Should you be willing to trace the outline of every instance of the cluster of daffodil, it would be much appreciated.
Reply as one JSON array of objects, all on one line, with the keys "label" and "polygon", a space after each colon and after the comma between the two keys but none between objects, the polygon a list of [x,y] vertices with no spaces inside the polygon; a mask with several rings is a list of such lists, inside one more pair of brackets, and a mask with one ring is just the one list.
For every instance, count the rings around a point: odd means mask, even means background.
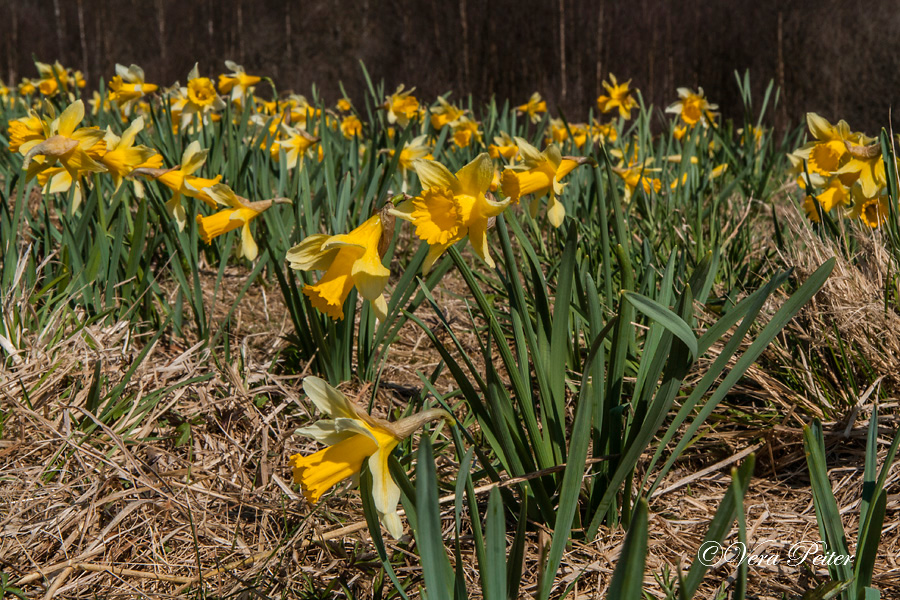
[{"label": "cluster of daffodil", "polygon": [[[303,289],[313,306],[333,319],[343,319],[343,304],[353,286],[372,303],[377,316],[385,318],[384,290],[389,274],[377,249],[393,232],[394,217],[411,223],[415,236],[430,246],[423,270],[427,271],[450,246],[468,236],[475,253],[492,267],[486,232],[498,215],[528,196],[531,217],[537,217],[542,198],[547,198],[546,217],[555,228],[562,225],[567,212],[560,199],[568,173],[590,160],[584,156],[562,156],[562,146],[577,151],[596,144],[613,145],[619,138],[619,128],[638,106],[635,90],[611,74],[596,105],[601,114],[613,113],[620,121],[571,124],[547,116],[547,105],[538,92],[514,110],[533,123],[545,122],[546,146],[542,151],[523,138],[503,132],[485,144],[480,123],[467,111],[440,97],[428,108],[401,84],[380,106],[386,116],[388,138],[395,138],[398,128],[421,128],[422,133],[396,147],[377,150],[395,159],[402,179],[402,201],[386,208],[349,233],[339,235],[313,234],[291,250],[287,258],[295,269],[326,271],[320,281]],[[296,93],[270,101],[254,95],[262,77],[248,74],[242,66],[226,60],[227,72],[218,76],[218,89],[212,78],[201,76],[197,64],[188,75],[185,87],[177,83],[167,88],[146,82],[141,67],[117,65],[105,98],[94,92],[93,112],[110,111],[128,125],[121,134],[80,125],[85,113],[81,100],[74,101],[57,117],[52,106],[45,101],[40,113],[32,107],[27,116],[10,122],[10,149],[23,155],[29,179],[35,177],[47,193],[65,192],[75,185],[75,211],[89,173],[108,172],[118,187],[125,178],[135,181],[136,195],[142,194],[140,179],[154,179],[173,191],[165,207],[182,230],[189,218],[183,199],[196,198],[212,209],[226,208],[210,216],[194,215],[205,243],[231,230],[242,229],[241,256],[253,260],[259,253],[248,224],[279,199],[252,202],[237,195],[217,174],[209,179],[198,174],[208,155],[196,139],[186,146],[179,165],[164,166],[162,156],[150,147],[135,144],[136,137],[150,121],[150,98],[170,113],[173,131],[196,136],[203,127],[222,120],[227,102],[239,109],[249,105],[259,147],[269,152],[276,163],[283,158],[288,170],[302,166],[309,156],[323,157],[318,128],[323,125],[358,143],[361,156],[368,152],[361,138],[366,127],[348,99],[342,97],[332,111],[318,108]],[[640,186],[645,194],[660,193],[663,185],[650,158],[640,159],[636,142],[609,152],[619,160],[613,170],[623,181],[626,202]],[[699,92],[678,88],[680,100],[666,110],[678,114],[673,136],[679,140],[689,128],[715,126],[715,107]],[[484,150],[454,175],[433,156],[434,144],[444,128],[449,128],[450,151],[472,148]],[[39,63],[43,81],[50,81],[43,73],[49,68],[55,83],[83,81],[57,64],[52,68]],[[410,173],[417,173],[421,189],[415,196],[407,196]],[[42,94],[56,92],[48,83],[34,88]],[[713,168],[711,179],[723,173],[727,163]],[[672,190],[687,181],[687,173],[671,184]]]},{"label": "cluster of daffodil", "polygon": [[[626,203],[640,190],[649,197],[687,184],[687,172],[666,187],[662,167],[642,155],[637,137],[622,139],[623,125],[639,107],[638,92],[611,74],[596,105],[597,115],[611,115],[611,122],[568,123],[548,115],[547,104],[538,93],[512,111],[537,128],[531,140],[544,138],[543,149],[521,136],[522,130],[497,130],[486,140],[483,124],[468,110],[440,96],[430,105],[421,103],[412,89],[400,86],[376,107],[383,131],[364,121],[348,98],[341,98],[333,108],[324,108],[295,93],[269,100],[255,94],[262,77],[248,74],[242,66],[226,60],[227,71],[215,79],[201,75],[196,64],[184,84],[164,87],[146,81],[141,67],[118,65],[105,93],[93,92],[91,115],[113,115],[122,132],[81,124],[88,116],[72,88],[83,85],[83,78],[56,65],[51,69],[53,82],[4,93],[8,105],[27,109],[27,115],[9,121],[10,151],[21,154],[28,179],[36,178],[46,193],[73,191],[76,211],[83,191],[97,177],[110,176],[117,190],[126,179],[133,183],[135,196],[142,196],[143,182],[154,181],[172,191],[165,209],[180,230],[195,220],[200,238],[207,243],[229,231],[241,229],[240,256],[253,260],[259,255],[249,224],[274,204],[290,202],[285,197],[254,201],[239,196],[218,173],[203,173],[209,151],[199,141],[226,127],[246,128],[245,143],[268,154],[275,169],[301,169],[308,160],[323,161],[322,127],[334,142],[341,139],[365,161],[384,156],[397,165],[400,187],[387,204],[349,232],[312,233],[286,253],[287,263],[296,270],[323,272],[316,283],[305,285],[302,291],[312,307],[334,320],[343,320],[346,301],[353,287],[369,302],[377,319],[386,320],[388,308],[384,293],[391,274],[383,259],[398,220],[408,222],[413,236],[429,246],[422,270],[427,273],[450,247],[468,237],[473,253],[493,268],[488,232],[499,215],[527,199],[530,217],[537,218],[545,197],[547,222],[559,228],[567,217],[562,198],[570,172],[592,160],[585,155],[600,143],[617,162],[612,170],[622,179]],[[376,506],[388,531],[399,537],[402,528],[396,514],[398,490],[387,472],[385,460],[397,443],[425,421],[447,414],[431,412],[394,425],[369,417],[323,381],[308,377],[304,388],[321,410],[334,417],[302,431],[330,446],[308,457],[292,456],[295,480],[313,503],[340,480],[357,472],[366,456],[375,480]],[[715,127],[715,107],[699,92],[679,89],[680,101],[667,109],[678,114],[672,136],[678,141],[694,127]],[[158,123],[171,123],[171,133],[187,141],[178,164],[167,164],[158,148],[136,143],[139,135],[150,141],[169,133],[154,130]],[[59,113],[48,100],[61,89],[69,95],[54,100],[62,109]],[[721,164],[708,173],[710,179],[720,176],[729,165]],[[381,130],[388,147],[371,148]],[[672,155],[667,163],[681,163],[681,155]],[[455,172],[444,165],[467,163]],[[690,156],[689,167],[697,165],[697,156]],[[160,110],[172,118],[159,121]],[[201,201],[192,208],[190,198]]]},{"label": "cluster of daffodil", "polygon": [[859,132],[851,132],[849,125],[843,119],[834,126],[819,114],[807,113],[807,123],[813,139],[789,155],[792,167],[791,174],[796,177],[797,184],[805,193],[803,207],[811,222],[821,222],[820,210],[827,214],[836,208],[847,218],[858,219],[870,228],[877,228],[885,222],[889,213],[889,201],[885,168],[880,142]]}]

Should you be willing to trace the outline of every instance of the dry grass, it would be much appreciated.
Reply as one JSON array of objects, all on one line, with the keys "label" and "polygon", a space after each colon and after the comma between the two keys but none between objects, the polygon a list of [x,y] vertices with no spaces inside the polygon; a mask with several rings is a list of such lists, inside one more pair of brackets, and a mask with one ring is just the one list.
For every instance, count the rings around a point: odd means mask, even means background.
[{"label": "dry grass", "polygon": [[[86,410],[94,363],[101,359],[105,391],[115,387],[145,341],[131,337],[125,324],[90,328],[52,348],[42,347],[35,334],[23,360],[0,373],[0,404],[8,414],[0,443],[0,568],[31,597],[64,598],[163,597],[201,588],[206,597],[227,597],[254,588],[263,597],[370,596],[381,583],[378,559],[369,540],[356,491],[346,485],[312,508],[290,487],[289,455],[314,449],[313,444],[291,433],[315,417],[299,387],[303,373],[280,375],[272,366],[290,326],[279,297],[256,285],[241,303],[231,330],[231,359],[161,338],[140,365],[122,395],[132,400],[122,417],[84,433],[93,420]],[[819,538],[802,455],[801,419],[788,408],[789,392],[782,388],[783,422],[756,430],[726,418],[691,449],[651,502],[649,573],[689,564],[728,485],[728,468],[737,454],[757,441],[762,462],[745,501],[751,540],[796,541]],[[603,531],[591,544],[572,542],[557,580],[562,585],[579,576],[574,598],[602,598],[621,549],[622,531]],[[383,414],[406,403],[404,389],[419,386],[416,370],[429,374],[438,359],[421,332],[409,325],[393,347],[375,407]],[[864,426],[860,420],[839,429],[847,434],[829,438],[831,475],[853,551],[863,462]],[[888,480],[888,515],[874,583],[888,598],[900,595],[898,500],[900,474],[895,467]],[[778,598],[799,595],[827,577],[824,571],[751,568],[751,598]],[[422,571],[409,538],[387,544],[400,579],[419,587]],[[542,546],[550,539],[537,525],[529,535],[522,592],[528,596],[536,590]],[[469,323],[457,283],[450,279],[439,296],[453,323]],[[760,374],[744,382],[743,393],[765,395],[781,384]],[[455,481],[456,465],[444,455],[438,459],[439,475],[447,493]],[[478,582],[471,538],[463,538],[469,583]],[[453,534],[453,501],[444,504],[445,540]],[[223,308],[236,285],[225,285],[215,306]],[[645,589],[659,596],[662,584],[648,574]],[[712,586],[730,575],[724,567],[707,578]],[[154,393],[169,389],[155,400],[146,415],[138,411]],[[362,388],[351,382],[344,391],[353,396]],[[440,379],[438,389],[449,389],[451,381]],[[473,332],[462,343],[475,348]]]}]

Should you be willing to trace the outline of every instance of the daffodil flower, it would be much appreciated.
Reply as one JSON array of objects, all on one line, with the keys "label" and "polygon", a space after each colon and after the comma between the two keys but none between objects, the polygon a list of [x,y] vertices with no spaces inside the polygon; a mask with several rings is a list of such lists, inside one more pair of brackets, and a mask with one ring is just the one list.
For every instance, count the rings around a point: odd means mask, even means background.
[{"label": "daffodil flower", "polygon": [[419,115],[419,102],[415,97],[411,95],[415,88],[404,91],[404,85],[400,84],[397,89],[396,92],[388,97],[383,106],[387,111],[388,121],[391,124],[396,124],[402,127],[406,127],[410,121],[418,119]]},{"label": "daffodil flower", "polygon": [[199,76],[198,64],[196,63],[188,75],[187,87],[181,87],[175,86],[173,100],[171,108],[174,120],[176,116],[181,130],[185,130],[192,123],[194,115],[198,115],[202,123],[211,120],[212,115],[224,109],[226,104],[217,93],[213,82],[208,78]]},{"label": "daffodil flower", "polygon": [[654,159],[650,158],[642,163],[635,164],[628,167],[615,167],[611,170],[623,179],[625,185],[624,202],[629,203],[635,190],[640,185],[645,194],[649,195],[651,191],[660,192],[663,183],[657,178],[652,178],[646,175],[652,172],[658,172],[660,169],[649,168],[648,165],[652,164]]},{"label": "daffodil flower", "polygon": [[324,494],[339,482],[360,472],[363,462],[367,460],[373,483],[372,491],[375,508],[384,527],[393,538],[399,539],[404,531],[397,509],[401,494],[389,471],[388,458],[396,446],[426,423],[438,419],[452,419],[443,409],[430,409],[392,423],[369,415],[350,401],[346,396],[317,377],[308,376],[303,381],[303,389],[317,408],[331,418],[316,421],[313,425],[296,430],[298,434],[311,437],[328,447],[308,456],[297,454],[290,457],[294,483],[300,485],[304,497],[311,503],[317,503]]},{"label": "daffodil flower", "polygon": [[146,83],[143,69],[137,65],[133,64],[126,68],[123,64],[116,64],[115,68],[116,74],[109,83],[109,100],[115,102],[122,108],[126,115],[130,115],[134,107],[144,95],[154,92],[158,89],[158,85]]},{"label": "daffodil flower", "polygon": [[[44,123],[40,117],[32,110],[30,110],[28,116],[22,117],[9,122],[8,130],[9,150],[14,153],[19,152],[22,145],[32,141],[39,144],[44,138]],[[27,147],[23,155],[31,147]]]},{"label": "daffodil flower", "polygon": [[837,176],[848,176],[853,177],[861,188],[862,194],[867,198],[873,198],[879,195],[887,184],[884,160],[882,159],[881,146],[873,139],[864,137],[860,139],[863,145],[854,144],[849,141],[845,142],[848,158],[845,164],[834,172]]},{"label": "daffodil flower", "polygon": [[302,129],[308,129],[308,122],[317,118],[322,112],[309,103],[305,96],[296,94],[291,94],[288,99],[280,104],[280,108],[287,113],[286,121],[291,126]]},{"label": "daffodil flower", "polygon": [[430,108],[431,115],[430,119],[432,126],[435,130],[440,130],[445,126],[454,122],[463,117],[466,111],[457,107],[449,102],[444,98],[439,96],[437,99],[438,106]]},{"label": "daffodil flower", "polygon": [[625,119],[630,119],[631,114],[631,110],[637,106],[637,102],[631,93],[630,86],[631,79],[619,85],[616,76],[611,73],[609,75],[609,82],[603,80],[602,84],[607,93],[600,95],[597,99],[597,103],[598,109],[605,113],[618,109],[620,116]]},{"label": "daffodil flower", "polygon": [[134,145],[135,138],[145,125],[142,117],[137,117],[119,138],[109,127],[104,138],[106,146],[106,151],[100,159],[112,176],[116,191],[120,186],[123,178],[131,174],[133,170],[140,167],[157,154],[155,150],[143,145]]},{"label": "daffodil flower", "polygon": [[505,132],[501,132],[501,135],[494,137],[494,143],[488,145],[488,153],[492,159],[498,159],[501,157],[513,162],[518,154],[518,147],[513,139]]},{"label": "daffodil flower", "polygon": [[185,148],[180,165],[169,169],[143,168],[135,168],[131,173],[135,175],[142,175],[155,179],[173,191],[173,195],[170,200],[166,202],[166,207],[170,215],[176,219],[179,229],[183,230],[187,221],[185,209],[182,204],[182,196],[200,199],[213,209],[217,207],[216,201],[206,193],[205,188],[209,188],[221,181],[221,175],[217,175],[214,179],[208,179],[192,176],[206,161],[208,150],[201,150],[199,141],[195,140]]},{"label": "daffodil flower", "polygon": [[83,88],[86,84],[81,72],[77,71],[71,74],[71,70],[65,67],[57,61],[52,65],[35,61],[35,65],[38,70],[41,79],[38,84],[38,88],[42,95],[50,97],[56,95],[61,85],[63,92],[68,92],[74,87]]},{"label": "daffodil flower", "polygon": [[566,214],[565,207],[557,198],[566,185],[560,181],[579,165],[589,162],[586,157],[563,157],[557,145],[551,143],[542,153],[522,138],[516,137],[515,140],[523,160],[521,164],[506,167],[501,178],[501,188],[504,195],[509,197],[513,203],[519,203],[520,199],[529,194],[533,194],[530,209],[531,217],[536,217],[542,196],[549,195],[547,211],[548,219],[555,228],[561,226]]},{"label": "daffodil flower", "polygon": [[354,137],[361,136],[363,131],[363,125],[359,117],[353,114],[351,114],[341,119],[340,128],[343,136],[348,139],[353,139]]},{"label": "daffodil flower", "polygon": [[712,122],[717,105],[709,103],[704,94],[703,88],[699,87],[696,93],[687,88],[681,87],[677,89],[679,100],[667,107],[666,112],[679,115],[684,123],[691,127],[701,122],[705,126]]},{"label": "daffodil flower", "polygon": [[33,138],[19,145],[19,152],[24,154],[23,169],[27,170],[27,180],[31,179],[39,173],[51,168],[58,163],[63,167],[72,181],[77,181],[83,173],[103,172],[107,169],[95,160],[90,154],[103,137],[104,133],[96,128],[78,127],[84,117],[84,105],[81,99],[70,105],[56,118],[50,123],[43,122],[41,138]]},{"label": "daffodil flower", "polygon": [[413,163],[423,188],[420,196],[404,201],[389,212],[412,223],[419,238],[429,244],[430,248],[423,265],[423,273],[427,273],[439,257],[452,245],[468,235],[474,252],[491,267],[495,265],[489,253],[487,242],[487,230],[495,218],[507,208],[509,200],[497,202],[489,192],[494,173],[493,164],[487,153],[482,153],[454,174],[443,165],[433,160],[419,159]]},{"label": "daffodil flower", "polygon": [[336,106],[339,111],[344,112],[348,112],[352,109],[352,105],[351,101],[347,98],[342,98],[337,101]]},{"label": "daffodil flower", "polygon": [[458,147],[462,148],[467,147],[471,144],[473,140],[480,142],[482,138],[478,123],[464,116],[462,116],[451,124],[453,135],[454,144]]},{"label": "daffodil flower", "polygon": [[[871,140],[863,140],[862,134],[851,132],[849,125],[843,119],[834,125],[816,113],[807,113],[806,117],[809,130],[814,139],[793,153],[795,157],[807,161],[806,168],[810,173],[828,177],[837,172],[850,161],[850,153],[846,143],[857,144],[870,143]],[[858,177],[858,170],[840,174],[841,181],[848,186],[852,185]],[[804,172],[802,162],[794,169],[799,173]]]},{"label": "daffodil flower", "polygon": [[538,92],[534,92],[526,103],[516,107],[517,111],[528,115],[532,123],[537,123],[541,121],[542,114],[547,112],[547,108],[546,103]]},{"label": "daffodil flower", "polygon": [[226,67],[232,73],[219,75],[219,91],[223,94],[230,94],[230,98],[232,102],[240,102],[248,93],[252,93],[252,87],[261,81],[261,77],[248,75],[243,67],[230,60],[225,60]]},{"label": "daffodil flower", "polygon": [[217,237],[235,229],[241,228],[241,239],[242,243],[239,255],[253,261],[258,255],[258,247],[252,235],[249,225],[251,221],[267,210],[274,204],[290,204],[290,200],[283,198],[277,198],[253,202],[239,196],[229,186],[219,183],[203,189],[204,193],[218,203],[229,207],[210,216],[197,215],[196,220],[201,238],[207,244]]},{"label": "daffodil flower", "polygon": [[[403,148],[401,149],[398,161],[398,168],[401,174],[403,181],[401,191],[405,192],[408,188],[408,175],[413,166],[414,161],[418,159],[433,159],[431,152],[431,148],[427,141],[427,134],[423,134],[405,143]],[[389,149],[385,151],[392,159],[395,154],[395,149]]]},{"label": "daffodil flower", "polygon": [[563,144],[569,137],[569,132],[564,121],[560,118],[550,119],[548,130],[548,143],[552,143]]},{"label": "daffodil flower", "polygon": [[336,321],[344,318],[343,306],[347,297],[354,286],[365,299],[371,302],[377,318],[383,322],[387,316],[387,304],[382,294],[391,272],[382,263],[382,255],[393,234],[393,218],[385,213],[372,216],[361,225],[348,233],[341,235],[313,234],[288,251],[286,256],[291,268],[304,271],[317,270],[325,271],[324,276],[314,285],[304,285],[303,292],[315,308]]},{"label": "daffodil flower", "polygon": [[280,127],[281,133],[287,138],[276,142],[270,147],[274,159],[282,149],[286,152],[287,166],[289,170],[299,165],[302,166],[302,160],[307,154],[309,149],[319,141],[319,138],[312,135],[304,129],[292,127],[282,123]]}]

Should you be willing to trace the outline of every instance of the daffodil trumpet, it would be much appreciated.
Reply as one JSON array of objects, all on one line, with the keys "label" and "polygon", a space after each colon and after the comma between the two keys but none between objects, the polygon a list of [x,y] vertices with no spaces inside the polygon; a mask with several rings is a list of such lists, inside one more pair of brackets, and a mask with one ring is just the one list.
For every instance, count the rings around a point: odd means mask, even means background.
[{"label": "daffodil trumpet", "polygon": [[323,495],[342,480],[358,474],[366,460],[373,479],[372,491],[375,508],[385,529],[396,539],[402,537],[403,529],[397,509],[401,493],[389,472],[388,458],[397,445],[425,424],[438,419],[452,420],[452,416],[442,409],[429,409],[405,418],[392,422],[369,415],[340,392],[321,379],[310,376],[303,380],[304,391],[318,408],[329,417],[297,430],[298,434],[311,437],[328,447],[308,456],[297,454],[290,456],[294,483],[299,484],[304,497],[311,503],[317,503]]}]

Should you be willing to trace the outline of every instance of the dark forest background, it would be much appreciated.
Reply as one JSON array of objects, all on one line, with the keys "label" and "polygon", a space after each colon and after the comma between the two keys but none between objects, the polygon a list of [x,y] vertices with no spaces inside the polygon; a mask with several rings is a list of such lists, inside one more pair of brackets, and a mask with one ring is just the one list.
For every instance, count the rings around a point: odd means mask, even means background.
[{"label": "dark forest background", "polygon": [[200,61],[201,73],[214,76],[224,70],[224,59],[233,59],[254,74],[271,75],[280,89],[308,93],[313,83],[329,103],[340,97],[339,80],[353,98],[360,98],[366,86],[357,61],[363,60],[375,80],[383,78],[390,90],[399,83],[414,85],[425,100],[452,89],[455,98],[471,93],[477,102],[495,96],[521,103],[535,90],[572,119],[583,119],[610,71],[641,89],[647,101],[663,108],[676,98],[676,86],[703,87],[711,101],[719,103],[725,115],[740,117],[740,99],[733,72],[749,68],[757,102],[770,78],[783,89],[777,124],[797,123],[807,111],[818,111],[829,119],[846,118],[854,128],[873,134],[888,121],[889,110],[897,98],[900,61],[900,2],[894,0],[842,1],[838,0],[756,1],[690,0],[666,2],[659,0],[452,0],[447,2],[404,0],[197,0],[0,0],[0,77],[8,83],[36,75],[31,55],[45,62],[60,61],[85,73],[90,87],[113,74],[115,62],[141,64],[149,82],[164,84],[184,80],[195,61]]}]

